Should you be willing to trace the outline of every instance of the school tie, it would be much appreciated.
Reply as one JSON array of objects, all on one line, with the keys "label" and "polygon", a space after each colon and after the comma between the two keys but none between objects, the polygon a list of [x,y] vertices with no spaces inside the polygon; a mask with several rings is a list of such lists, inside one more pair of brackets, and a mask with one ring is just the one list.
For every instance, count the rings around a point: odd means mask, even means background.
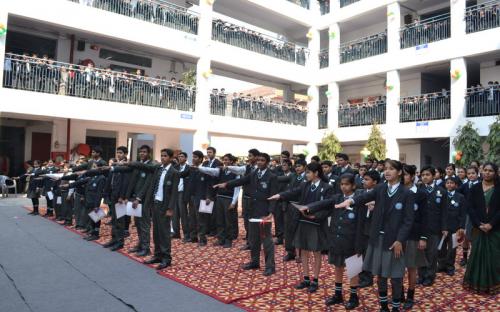
[{"label": "school tie", "polygon": [[388,184],[387,193],[389,197],[391,197],[396,193],[399,187],[391,188]]},{"label": "school tie", "polygon": [[261,170],[260,170],[257,172],[257,176],[259,180],[263,177],[261,176],[263,175]]},{"label": "school tie", "polygon": [[317,188],[318,186],[314,184],[311,184],[311,189],[310,187],[311,192],[314,192]]},{"label": "school tie", "polygon": [[162,173],[166,170],[166,167],[160,167],[162,168],[159,175],[158,176],[156,181],[154,190],[153,195],[156,195],[157,191],[158,191],[161,178]]},{"label": "school tie", "polygon": [[432,185],[427,185],[426,188],[427,192],[430,193],[434,190],[433,189]]},{"label": "school tie", "polygon": [[472,188],[473,184],[474,185],[472,181],[470,181],[469,184],[469,188]]}]

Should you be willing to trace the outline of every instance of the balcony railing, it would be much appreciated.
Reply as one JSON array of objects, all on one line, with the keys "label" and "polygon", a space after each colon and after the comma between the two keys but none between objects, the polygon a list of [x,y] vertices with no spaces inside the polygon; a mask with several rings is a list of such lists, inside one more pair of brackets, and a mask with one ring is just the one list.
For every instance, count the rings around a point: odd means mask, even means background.
[{"label": "balcony railing", "polygon": [[466,102],[466,117],[473,117],[498,115],[500,115],[500,86],[497,84],[484,88],[468,88],[465,98]]},{"label": "balcony railing", "polygon": [[134,1],[116,0],[69,0],[69,1],[123,15],[133,18],[182,31],[194,34],[198,33],[198,22],[199,18],[198,14],[183,7],[178,6],[174,4],[158,0],[138,0]]},{"label": "balcony railing", "polygon": [[291,42],[289,42],[276,38],[233,24],[220,20],[214,20],[212,24],[213,29],[212,38],[214,40],[228,44],[254,52],[262,54],[289,62],[294,62],[300,65],[305,65],[306,60],[309,56],[309,50],[306,48]]},{"label": "balcony railing", "polygon": [[329,50],[327,49],[323,49],[325,50],[321,50],[319,54],[319,60],[320,68],[325,68],[329,67]]},{"label": "balcony railing", "polygon": [[173,83],[167,80],[158,79],[113,71],[109,69],[99,69],[92,66],[82,66],[43,59],[11,54],[5,55],[3,86],[9,88],[67,96],[132,104],[188,111],[194,111],[196,92],[194,87]]},{"label": "balcony railing", "polygon": [[360,126],[376,124],[385,124],[386,120],[386,101],[373,101],[375,102],[370,102],[359,104],[355,106],[351,104],[347,107],[341,107],[338,112],[339,123],[339,127],[345,127]]},{"label": "balcony railing", "polygon": [[286,0],[288,1],[295,4],[307,9],[311,8],[310,7],[310,1],[308,0]]},{"label": "balcony railing", "polygon": [[321,129],[327,129],[328,127],[328,106],[326,105],[322,105],[324,106],[321,106],[318,112],[318,128]]},{"label": "balcony railing", "polygon": [[466,21],[466,29],[467,33],[471,33],[489,29],[495,28],[500,26],[500,0],[495,0],[489,2],[476,5],[470,7],[466,9],[465,17]]},{"label": "balcony railing", "polygon": [[400,109],[400,122],[408,122],[432,120],[450,119],[450,98],[448,90],[437,93],[432,93],[420,95],[401,98],[399,103]]},{"label": "balcony railing", "polygon": [[382,32],[377,34],[355,40],[341,44],[340,49],[340,62],[345,63],[385,53],[387,52],[387,32]]},{"label": "balcony railing", "polygon": [[321,15],[329,14],[330,12],[330,0],[317,0],[319,3],[320,11]]},{"label": "balcony railing", "polygon": [[342,8],[344,7],[360,1],[361,0],[340,0],[340,7]]},{"label": "balcony railing", "polygon": [[403,49],[442,40],[449,38],[451,33],[450,14],[446,14],[415,22],[406,26],[401,28],[400,33],[400,47]]},{"label": "balcony railing", "polygon": [[238,96],[230,98],[227,94],[210,94],[210,114],[217,115],[269,122],[302,126],[306,126],[307,116],[307,109],[300,105],[289,103],[281,103],[248,97]]}]

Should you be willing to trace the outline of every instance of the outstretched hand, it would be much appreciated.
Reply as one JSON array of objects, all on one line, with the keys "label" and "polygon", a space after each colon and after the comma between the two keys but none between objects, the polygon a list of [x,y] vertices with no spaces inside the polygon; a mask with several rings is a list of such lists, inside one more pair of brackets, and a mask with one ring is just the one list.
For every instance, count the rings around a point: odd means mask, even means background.
[{"label": "outstretched hand", "polygon": [[347,208],[351,206],[352,202],[352,200],[350,199],[348,199],[343,202],[339,204],[337,204],[336,203],[335,208]]}]

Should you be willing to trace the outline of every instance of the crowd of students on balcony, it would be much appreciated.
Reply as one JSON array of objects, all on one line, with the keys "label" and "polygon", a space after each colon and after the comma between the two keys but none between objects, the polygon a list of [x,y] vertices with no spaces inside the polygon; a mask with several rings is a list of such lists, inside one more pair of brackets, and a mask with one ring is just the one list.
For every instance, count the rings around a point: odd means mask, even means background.
[{"label": "crowd of students on balcony", "polygon": [[386,96],[378,96],[378,98],[369,97],[367,101],[354,102],[350,101],[346,103],[340,103],[339,108],[339,127],[355,126],[368,125],[376,123],[381,124],[385,123],[386,109]]},{"label": "crowd of students on balcony", "polygon": [[436,92],[414,96],[400,98],[400,121],[403,122],[413,121],[432,120],[446,119],[450,118],[450,100],[449,91],[443,88],[441,92]]},{"label": "crowd of students on balcony", "polygon": [[242,26],[233,24],[219,19],[217,19],[212,22],[212,39],[218,41],[269,56],[283,60],[296,63],[300,65],[305,65],[308,52],[306,48],[299,46],[294,43],[271,37],[260,33],[254,30],[248,29]]},{"label": "crowd of students on balcony", "polygon": [[263,96],[254,96],[250,94],[238,93],[234,92],[232,95],[228,95],[224,88],[218,89],[214,88],[210,96],[210,111],[212,115],[231,116],[235,118],[239,118],[294,125],[306,126],[307,116],[307,107],[298,103],[291,103],[264,98]]},{"label": "crowd of students on balcony", "polygon": [[427,19],[421,21],[420,18],[415,18],[413,22],[404,26],[400,32],[400,43],[402,49],[416,46],[437,41],[446,39],[450,37],[450,16],[449,15],[443,15]]},{"label": "crowd of students on balcony", "polygon": [[309,9],[310,7],[310,0],[286,0],[300,6],[304,8]]},{"label": "crowd of students on balcony", "polygon": [[319,54],[319,58],[320,68],[325,68],[329,66],[329,50],[327,49],[322,49]]},{"label": "crowd of students on balcony", "polygon": [[143,71],[139,69],[130,74],[127,70],[115,71],[110,68],[97,68],[91,61],[80,65],[61,63],[54,60],[45,55],[40,58],[36,53],[29,56],[27,52],[20,55],[6,53],[4,67],[4,87],[47,93],[134,104],[151,106],[190,111],[194,111],[196,94],[193,86],[184,85],[182,81],[177,82],[174,77],[169,80],[165,77],[156,76],[155,78],[144,75]]},{"label": "crowd of students on balcony", "polygon": [[340,48],[340,62],[343,63],[349,62],[361,59],[380,54],[387,52],[387,32],[386,31],[373,35],[360,39],[342,44]]},{"label": "crowd of students on balcony", "polygon": [[470,33],[498,27],[500,26],[500,1],[492,1],[488,3],[479,5],[467,9],[465,14],[465,18],[467,27],[467,33]]},{"label": "crowd of students on balcony", "polygon": [[500,114],[500,86],[498,81],[489,81],[486,87],[484,87],[480,84],[470,87],[467,91],[465,96],[467,117],[481,116],[496,115]]},{"label": "crowd of students on balcony", "polygon": [[70,0],[70,1],[79,3],[115,13],[127,16],[160,25],[176,29],[195,34],[197,34],[198,28],[198,16],[186,9],[164,1],[140,0]]}]

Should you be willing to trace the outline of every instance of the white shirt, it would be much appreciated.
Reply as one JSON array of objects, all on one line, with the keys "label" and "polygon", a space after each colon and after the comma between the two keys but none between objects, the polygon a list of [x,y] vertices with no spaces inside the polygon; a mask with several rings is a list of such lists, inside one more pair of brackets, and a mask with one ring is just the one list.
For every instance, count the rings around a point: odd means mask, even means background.
[{"label": "white shirt", "polygon": [[393,185],[388,184],[389,192],[392,193],[399,187],[400,183],[399,181],[398,183],[397,183]]},{"label": "white shirt", "polygon": [[168,171],[171,165],[172,164],[170,164],[165,167],[162,166],[162,171],[159,182],[158,189],[155,195],[155,200],[158,201],[163,201],[164,196],[163,191],[163,187],[166,174]]},{"label": "white shirt", "polygon": [[[178,192],[183,192],[184,190],[184,180],[185,179],[181,178],[179,180],[178,188]],[[184,171],[186,166],[187,166],[187,163],[183,165],[180,165],[179,170],[179,172],[183,172]]]}]

